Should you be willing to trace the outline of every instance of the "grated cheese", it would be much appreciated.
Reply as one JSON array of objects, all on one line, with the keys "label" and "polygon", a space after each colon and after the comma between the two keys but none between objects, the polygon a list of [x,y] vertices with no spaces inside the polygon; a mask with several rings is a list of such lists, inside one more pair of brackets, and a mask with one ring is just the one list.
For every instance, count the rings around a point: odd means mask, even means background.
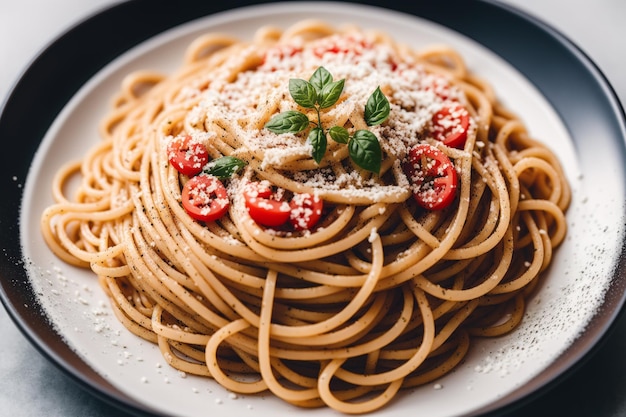
[{"label": "grated cheese", "polygon": [[[236,152],[263,152],[262,168],[280,168],[286,164],[311,155],[312,147],[306,140],[306,135],[292,134],[276,134],[258,125],[260,120],[266,120],[268,112],[273,115],[288,110],[301,110],[290,96],[288,87],[290,78],[309,79],[316,69],[323,65],[333,76],[334,80],[346,79],[344,90],[338,102],[332,107],[324,110],[323,120],[333,124],[339,115],[349,114],[349,129],[356,130],[357,120],[378,137],[383,153],[394,160],[403,160],[414,145],[428,138],[433,116],[450,102],[457,103],[464,100],[463,93],[442,76],[428,73],[408,57],[400,56],[391,46],[373,43],[365,34],[356,34],[331,36],[306,44],[299,40],[271,47],[263,56],[263,62],[255,68],[238,73],[236,79],[230,79],[230,69],[240,68],[246,57],[260,53],[251,49],[244,50],[224,66],[201,96],[197,106],[188,114],[186,123],[193,126],[210,125],[216,120],[226,120],[237,128],[237,140],[242,146]],[[377,202],[385,197],[406,190],[407,183],[386,186],[378,181],[364,179],[358,171],[337,175],[329,169],[320,168],[292,173],[297,181],[320,190],[343,190],[347,196],[365,197]],[[367,128],[363,121],[363,110],[370,95],[379,86],[389,101],[391,109],[389,117],[384,124]],[[446,129],[455,122],[451,116],[443,122]],[[197,138],[209,143],[214,135],[209,135]],[[396,180],[403,176],[396,166]]]}]

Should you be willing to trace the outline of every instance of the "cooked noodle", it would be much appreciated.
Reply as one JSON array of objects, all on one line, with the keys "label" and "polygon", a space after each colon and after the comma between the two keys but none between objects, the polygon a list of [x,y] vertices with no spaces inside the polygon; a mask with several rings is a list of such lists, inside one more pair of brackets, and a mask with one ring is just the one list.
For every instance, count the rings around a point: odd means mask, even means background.
[{"label": "cooked noodle", "polygon": [[[570,198],[569,186],[555,155],[544,145],[529,136],[522,121],[501,106],[489,84],[468,71],[459,53],[444,45],[416,51],[381,33],[349,26],[336,28],[317,21],[304,21],[286,29],[262,28],[250,43],[215,34],[199,37],[188,49],[181,69],[169,76],[148,72],[131,73],[125,80],[100,128],[103,139],[80,161],[61,168],[52,185],[55,201],[43,214],[41,228],[48,246],[64,262],[94,270],[118,318],[134,334],[158,345],[169,365],[184,372],[211,377],[231,391],[249,394],[268,390],[289,403],[304,407],[328,406],[346,413],[365,413],[386,405],[400,389],[425,384],[448,373],[463,360],[475,337],[496,337],[513,330],[522,320],[526,303],[566,232],[565,212]],[[379,175],[359,168],[350,159],[345,145],[329,140],[325,156],[318,165],[304,134],[274,134],[263,127],[274,115],[297,107],[286,90],[290,78],[307,78],[322,65],[337,79],[345,78],[345,89],[337,104],[321,114],[323,125],[370,130],[379,138],[384,156]],[[227,215],[213,222],[194,221],[181,205],[181,189],[188,179],[168,163],[167,143],[184,134],[204,143],[212,160],[229,154],[246,162],[244,169],[224,181],[231,201]],[[263,227],[251,219],[242,196],[245,183],[266,180],[289,195],[309,192],[324,201],[321,223],[309,230]],[[419,207],[402,164],[413,145],[426,142],[448,156],[458,173],[458,189],[453,203],[438,211]],[[427,133],[433,113],[447,102],[463,103],[472,118],[463,147],[447,147]],[[392,105],[388,121],[378,126],[364,126],[362,106],[374,87],[379,86]],[[74,196],[66,197],[68,183],[77,176],[82,180]]]}]

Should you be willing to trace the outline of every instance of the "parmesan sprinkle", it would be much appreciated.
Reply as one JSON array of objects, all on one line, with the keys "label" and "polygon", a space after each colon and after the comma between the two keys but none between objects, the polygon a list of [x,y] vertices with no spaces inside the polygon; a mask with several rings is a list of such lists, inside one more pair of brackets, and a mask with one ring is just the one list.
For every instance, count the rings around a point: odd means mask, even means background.
[{"label": "parmesan sprinkle", "polygon": [[[341,96],[335,105],[324,110],[322,124],[347,126],[351,134],[358,129],[367,128],[378,137],[384,157],[396,161],[404,160],[410,149],[418,143],[441,134],[430,129],[433,116],[449,104],[464,102],[463,92],[441,75],[428,73],[408,56],[401,55],[389,45],[368,39],[367,34],[360,33],[338,34],[302,45],[302,40],[292,40],[290,44],[278,44],[265,51],[261,66],[239,73],[236,79],[230,79],[226,71],[218,73],[187,117],[186,125],[209,127],[213,120],[225,120],[237,130],[237,141],[241,144],[234,153],[262,155],[259,159],[262,169],[284,169],[283,175],[291,175],[293,180],[318,190],[335,192],[339,190],[348,197],[375,202],[404,193],[408,196],[403,171],[394,163],[394,180],[385,182],[364,176],[352,167],[342,172],[328,168],[300,170],[294,172],[288,168],[293,162],[311,156],[312,148],[305,136],[291,133],[276,134],[258,124],[272,115],[289,110],[301,111],[288,92],[289,80],[293,78],[309,79],[318,67],[325,67],[336,80],[345,79],[345,86]],[[364,109],[369,96],[379,87],[390,102],[390,115],[384,124],[369,127],[364,125]],[[245,49],[224,68],[235,67],[245,54],[259,54],[255,50]],[[454,130],[453,113],[442,122],[445,130]],[[194,137],[211,145],[211,137],[200,130]],[[328,153],[338,152],[339,145],[329,140]],[[347,113],[350,120],[344,120]]]}]

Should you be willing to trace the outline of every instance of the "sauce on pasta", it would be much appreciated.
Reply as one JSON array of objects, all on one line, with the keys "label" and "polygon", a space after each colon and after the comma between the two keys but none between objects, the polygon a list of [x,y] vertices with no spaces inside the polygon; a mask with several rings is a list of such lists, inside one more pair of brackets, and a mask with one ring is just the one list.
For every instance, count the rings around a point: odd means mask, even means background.
[{"label": "sauce on pasta", "polygon": [[[528,134],[522,121],[500,104],[490,85],[467,69],[459,52],[443,45],[419,50],[398,43],[386,34],[352,26],[332,27],[320,21],[303,21],[285,29],[261,27],[250,42],[214,33],[202,36],[189,46],[179,71],[169,75],[146,72],[129,73],[99,129],[103,138],[82,160],[61,167],[52,185],[55,201],[42,215],[41,232],[52,251],[67,263],[93,269],[118,318],[131,332],[158,345],[169,365],[188,373],[210,377],[233,392],[249,394],[269,391],[287,402],[304,407],[327,406],[346,413],[365,413],[385,406],[399,390],[436,380],[456,368],[478,337],[495,337],[514,330],[522,320],[525,304],[566,233],[565,212],[570,201],[569,186],[554,152]],[[306,80],[320,68],[345,83],[335,102],[318,112],[295,103],[287,87],[292,79]],[[353,141],[361,130],[373,134],[382,152],[377,173],[359,166],[349,144],[333,140],[326,130],[311,139],[312,129],[340,126]],[[266,127],[273,117],[292,110],[308,116],[301,132],[276,133]],[[390,105],[386,119],[367,124],[366,102],[377,88]],[[205,169],[225,156],[240,163],[218,180]],[[286,213],[275,225],[254,216],[264,205]],[[63,194],[69,181],[78,175],[82,182],[72,197]],[[315,140],[328,140],[323,153],[315,158]],[[202,191],[190,187],[204,180]],[[214,202],[210,210],[197,201]]]}]

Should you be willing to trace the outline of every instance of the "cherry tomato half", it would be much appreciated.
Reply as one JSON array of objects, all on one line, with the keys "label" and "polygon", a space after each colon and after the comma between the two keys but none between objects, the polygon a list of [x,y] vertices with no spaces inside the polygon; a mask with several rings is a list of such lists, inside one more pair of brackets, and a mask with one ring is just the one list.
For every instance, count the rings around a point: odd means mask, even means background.
[{"label": "cherry tomato half", "polygon": [[407,168],[407,175],[412,183],[414,188],[414,197],[418,204],[423,207],[430,210],[441,210],[451,204],[455,197],[458,183],[458,175],[454,165],[445,153],[433,146],[428,144],[420,144],[411,149],[409,153],[409,160]]},{"label": "cherry tomato half", "polygon": [[288,202],[281,201],[272,190],[268,182],[252,182],[245,185],[244,194],[245,205],[251,218],[257,223],[264,226],[273,227],[281,226],[290,219],[291,208]]},{"label": "cherry tomato half", "polygon": [[443,108],[432,116],[432,132],[435,139],[440,141],[448,146],[462,149],[466,141],[470,122],[470,118],[469,113],[466,108],[461,105],[457,105]]},{"label": "cherry tomato half", "polygon": [[167,152],[169,161],[175,169],[184,175],[191,176],[195,175],[201,172],[202,168],[208,163],[209,157],[208,152],[205,146],[188,135],[176,137],[168,143]]},{"label": "cherry tomato half", "polygon": [[295,230],[307,230],[313,228],[321,218],[323,207],[323,200],[316,196],[306,193],[304,194],[295,194],[290,203],[291,212],[290,215],[290,222]]},{"label": "cherry tomato half", "polygon": [[191,217],[197,220],[207,222],[215,221],[223,216],[228,210],[230,204],[227,191],[221,181],[217,177],[203,174],[192,177],[184,186],[182,192],[182,204],[184,208]]}]

